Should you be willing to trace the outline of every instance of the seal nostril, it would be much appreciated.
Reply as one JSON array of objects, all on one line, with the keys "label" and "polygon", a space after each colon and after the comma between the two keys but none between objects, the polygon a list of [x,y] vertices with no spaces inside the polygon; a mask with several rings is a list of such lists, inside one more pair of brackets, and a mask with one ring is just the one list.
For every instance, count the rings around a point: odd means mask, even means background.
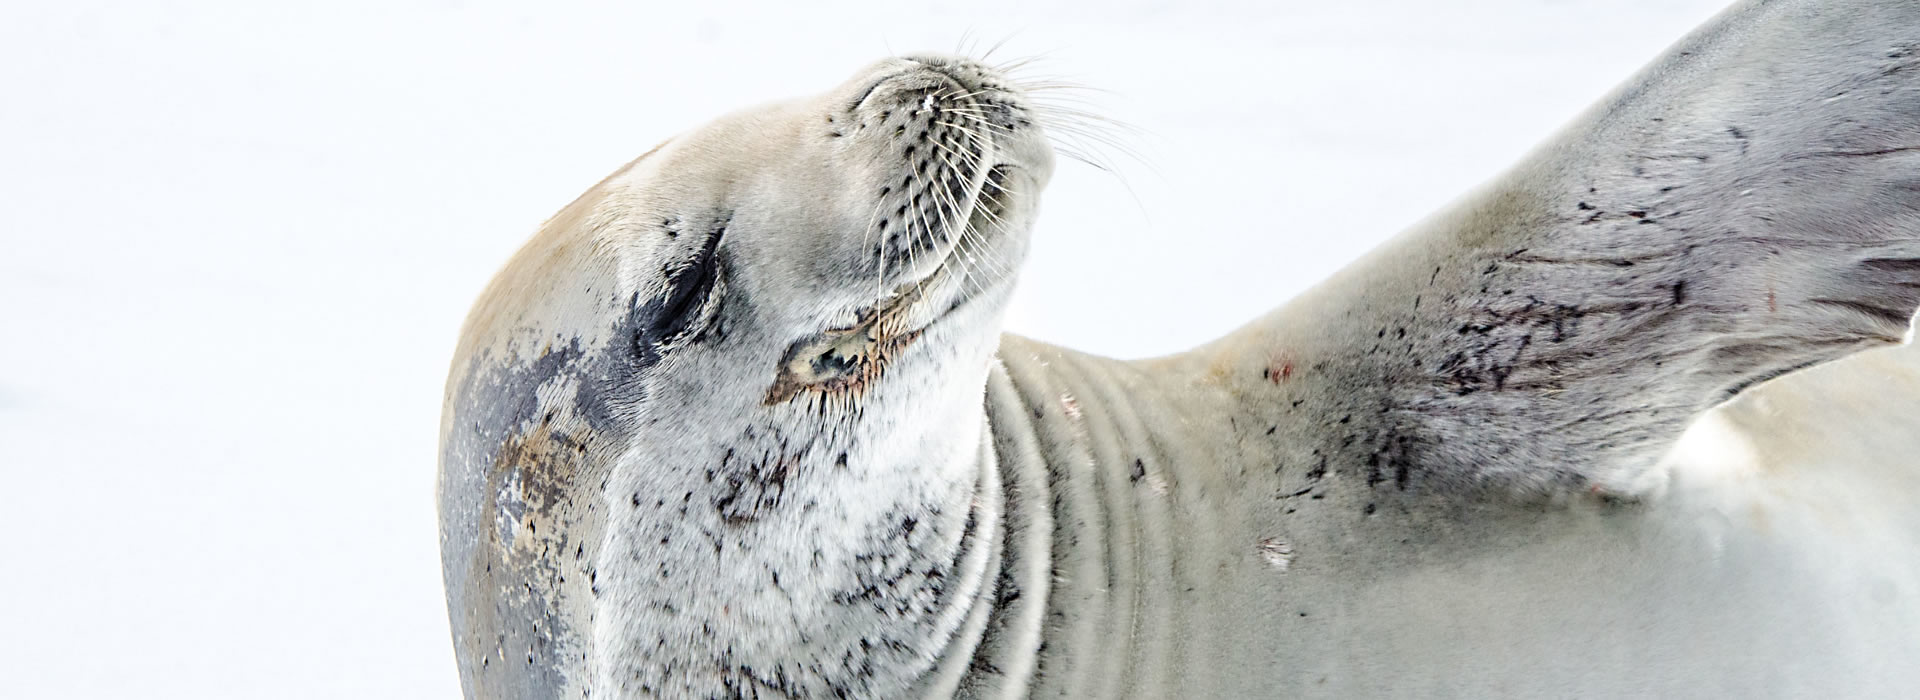
[{"label": "seal nostril", "polygon": [[[965,93],[994,92],[1005,92],[1005,86],[993,78],[993,71],[969,60],[932,56],[897,57],[888,67],[895,69],[873,80],[854,98],[848,102],[846,108],[849,113],[858,112],[887,83],[897,80],[918,77],[928,79],[925,85],[914,86],[917,90],[934,91],[954,87]],[[928,97],[923,91],[922,97]]]},{"label": "seal nostril", "polygon": [[[923,62],[911,59],[903,59],[914,65],[903,70],[891,72],[877,78],[862,91],[859,96],[850,102],[847,109],[849,113],[857,112],[874,94],[882,86],[891,81],[927,71],[936,72],[951,79],[955,78],[939,67],[931,66]],[[886,118],[883,113],[882,119]]]},{"label": "seal nostril", "polygon": [[882,77],[871,83],[857,98],[850,102],[847,111],[851,113],[857,112],[865,103],[868,98],[882,85],[897,75],[891,74]]}]

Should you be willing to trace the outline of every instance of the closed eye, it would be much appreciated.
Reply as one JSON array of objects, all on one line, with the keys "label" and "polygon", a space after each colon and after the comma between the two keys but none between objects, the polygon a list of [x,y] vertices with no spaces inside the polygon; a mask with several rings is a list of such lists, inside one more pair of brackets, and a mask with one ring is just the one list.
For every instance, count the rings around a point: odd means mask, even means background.
[{"label": "closed eye", "polygon": [[702,329],[713,319],[716,304],[710,303],[720,280],[722,267],[718,250],[720,241],[726,230],[727,221],[723,219],[715,225],[696,255],[669,271],[667,289],[664,294],[646,302],[636,311],[641,320],[634,339],[635,350],[646,364],[655,359],[661,346],[675,343]]},{"label": "closed eye", "polygon": [[664,340],[679,336],[691,327],[701,304],[711,293],[718,276],[717,249],[720,231],[708,237],[698,255],[675,272],[669,280],[669,289],[654,325],[655,336]]}]

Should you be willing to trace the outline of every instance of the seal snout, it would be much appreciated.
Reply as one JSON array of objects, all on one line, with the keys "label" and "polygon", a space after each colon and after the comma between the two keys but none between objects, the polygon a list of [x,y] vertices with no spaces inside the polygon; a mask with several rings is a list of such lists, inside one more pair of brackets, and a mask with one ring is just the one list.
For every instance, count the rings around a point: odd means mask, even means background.
[{"label": "seal snout", "polygon": [[970,59],[935,55],[918,55],[882,60],[835,92],[832,109],[845,111],[825,119],[838,150],[855,167],[865,172],[870,200],[853,205],[854,217],[871,221],[861,237],[886,286],[921,282],[966,239],[975,258],[994,240],[1025,235],[1017,217],[1008,216],[1018,192],[1038,190],[1022,186],[1027,182],[1043,182],[1051,164],[1051,152],[1020,88],[992,68]]},{"label": "seal snout", "polygon": [[883,118],[901,110],[963,110],[986,123],[1002,136],[1032,129],[1034,125],[1020,87],[993,68],[967,58],[932,54],[921,54],[888,59],[878,63],[848,86],[853,90],[845,108],[855,120]]}]

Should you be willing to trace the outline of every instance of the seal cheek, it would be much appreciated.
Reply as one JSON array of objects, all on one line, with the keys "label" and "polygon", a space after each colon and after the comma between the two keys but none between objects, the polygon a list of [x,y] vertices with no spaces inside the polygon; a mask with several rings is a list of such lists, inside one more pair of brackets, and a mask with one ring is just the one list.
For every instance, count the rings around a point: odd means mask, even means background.
[{"label": "seal cheek", "polygon": [[[598,374],[593,354],[583,351],[577,341],[548,348],[536,358],[494,364],[481,355],[453,392],[449,405],[453,427],[443,446],[439,492],[448,611],[461,661],[463,680],[469,690],[508,696],[552,696],[565,690],[564,660],[581,644],[584,621],[571,601],[587,600],[592,575],[587,554],[598,538],[583,526],[582,482],[592,471],[596,444],[606,441],[607,425],[594,406],[601,392],[587,377]],[[557,552],[575,553],[562,560]]]},{"label": "seal cheek", "polygon": [[558,537],[560,533],[556,515],[570,498],[570,489],[593,440],[593,432],[584,422],[570,416],[563,418],[569,425],[556,425],[555,412],[548,411],[538,424],[505,439],[490,471],[494,485],[495,534],[500,549],[513,559],[529,557],[537,552],[539,540]]}]

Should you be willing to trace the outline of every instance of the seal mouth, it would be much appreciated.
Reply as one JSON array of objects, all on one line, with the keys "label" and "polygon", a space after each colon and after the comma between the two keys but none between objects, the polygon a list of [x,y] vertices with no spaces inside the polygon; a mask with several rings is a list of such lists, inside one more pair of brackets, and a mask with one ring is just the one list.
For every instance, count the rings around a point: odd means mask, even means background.
[{"label": "seal mouth", "polygon": [[[917,340],[931,324],[906,326],[907,311],[925,305],[927,282],[937,286],[947,278],[949,268],[943,263],[925,280],[904,285],[882,304],[862,310],[854,324],[843,328],[830,329],[791,344],[780,362],[776,379],[763,399],[763,404],[770,406],[787,402],[804,391],[818,397],[838,397],[849,403],[858,397],[871,382],[877,379],[894,358]],[[823,408],[833,402],[823,401],[818,404]]]},{"label": "seal mouth", "polygon": [[968,204],[970,211],[963,229],[954,232],[938,264],[927,274],[896,286],[875,304],[856,312],[856,322],[846,327],[830,329],[791,344],[781,360],[776,380],[763,399],[764,406],[785,403],[805,391],[819,398],[817,407],[850,407],[890,363],[934,325],[982,294],[988,285],[977,278],[984,273],[965,248],[968,236],[1000,226],[1007,212],[1005,181],[1015,166],[1000,163],[992,167]]}]

